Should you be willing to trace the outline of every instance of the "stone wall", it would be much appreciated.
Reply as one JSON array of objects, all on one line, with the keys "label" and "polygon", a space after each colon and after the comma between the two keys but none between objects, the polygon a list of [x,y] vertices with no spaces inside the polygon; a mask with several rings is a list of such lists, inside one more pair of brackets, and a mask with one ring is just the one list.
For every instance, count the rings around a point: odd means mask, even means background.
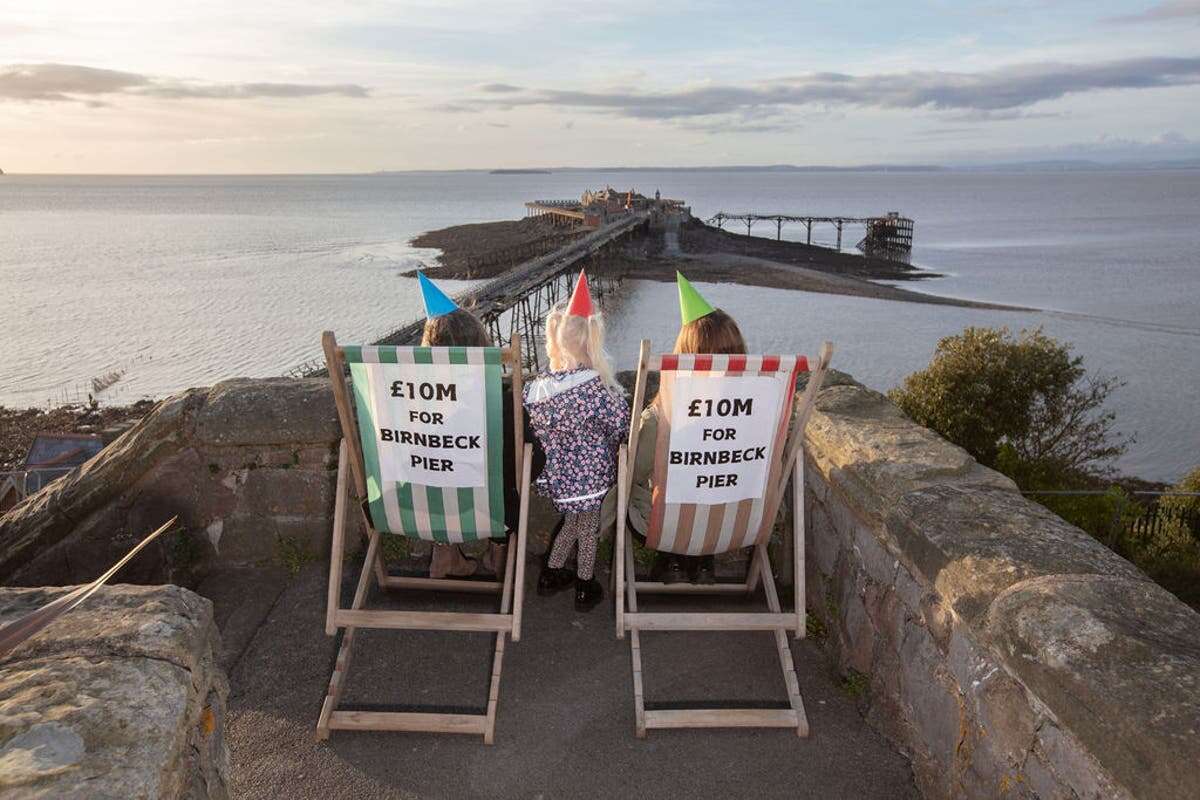
[{"label": "stone wall", "polygon": [[327,558],[336,471],[336,443],[341,436],[328,380],[234,379],[206,389],[193,389],[163,401],[142,421],[82,466],[0,518],[0,582],[12,585],[47,585],[89,581],[172,515],[179,515],[181,533],[164,536],[122,572],[121,579],[132,582],[190,582],[211,565],[253,563],[278,558],[282,552]]},{"label": "stone wall", "polygon": [[[214,657],[219,645],[210,602],[176,586],[143,587],[122,585],[104,588],[0,661],[0,797],[66,800],[125,800],[135,798],[222,800],[228,797],[229,753],[223,737],[227,682]],[[0,589],[0,624],[22,615],[69,591],[69,587],[48,589]]]},{"label": "stone wall", "polygon": [[930,798],[1196,798],[1200,791],[1200,616],[1082,531],[1022,497],[1009,479],[974,462],[965,452],[915,424],[879,394],[845,381],[822,390],[809,430],[807,482],[807,595],[810,611],[825,623],[832,651],[851,688],[861,692],[869,720],[911,754],[920,788]]},{"label": "stone wall", "polygon": [[[52,484],[0,518],[0,584],[35,586],[87,582],[126,553],[138,540],[174,515],[179,515],[178,533],[167,534],[121,572],[121,580],[139,583],[167,582],[194,585],[213,568],[328,558],[337,467],[337,444],[342,435],[328,379],[230,379],[207,389],[192,389],[161,402],[151,413],[85,465]],[[556,518],[549,504],[535,496],[530,513],[530,550],[542,553]],[[347,549],[360,546],[360,515],[351,508]],[[410,552],[417,561],[429,552],[425,543],[414,542]]]}]

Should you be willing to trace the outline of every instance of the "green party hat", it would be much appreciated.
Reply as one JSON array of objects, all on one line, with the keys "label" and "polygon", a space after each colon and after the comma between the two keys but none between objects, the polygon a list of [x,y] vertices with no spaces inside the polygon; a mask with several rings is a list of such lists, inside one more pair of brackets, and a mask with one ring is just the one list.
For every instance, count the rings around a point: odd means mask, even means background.
[{"label": "green party hat", "polygon": [[677,271],[677,281],[682,325],[686,325],[711,313],[715,310],[699,293],[683,275]]}]

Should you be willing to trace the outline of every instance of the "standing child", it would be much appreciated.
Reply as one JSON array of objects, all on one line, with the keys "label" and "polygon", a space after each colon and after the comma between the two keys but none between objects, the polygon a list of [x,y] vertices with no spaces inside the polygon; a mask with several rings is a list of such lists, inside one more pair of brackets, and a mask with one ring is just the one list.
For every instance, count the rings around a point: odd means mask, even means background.
[{"label": "standing child", "polygon": [[586,277],[582,270],[569,304],[552,310],[546,321],[546,348],[550,368],[524,387],[524,400],[530,423],[545,452],[547,462],[537,482],[538,492],[549,498],[564,516],[563,527],[554,542],[538,582],[539,595],[551,595],[569,586],[572,576],[564,567],[573,547],[577,546],[575,584],[575,608],[580,611],[589,611],[600,601],[602,590],[593,575],[600,528],[600,509],[607,491],[616,483],[616,451],[628,430],[629,410],[604,351],[604,329],[602,315],[593,309]]}]

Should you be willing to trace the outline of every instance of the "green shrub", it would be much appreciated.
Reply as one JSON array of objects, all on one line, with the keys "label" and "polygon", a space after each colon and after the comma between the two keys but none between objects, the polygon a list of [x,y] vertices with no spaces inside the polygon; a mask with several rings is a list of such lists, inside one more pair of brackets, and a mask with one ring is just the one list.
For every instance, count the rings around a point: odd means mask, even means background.
[{"label": "green shrub", "polygon": [[1012,336],[1007,328],[967,328],[961,334],[940,339],[929,367],[910,375],[888,396],[912,418],[967,450],[980,463],[1004,471],[1025,487],[1033,483],[1057,483],[1067,476],[1105,474],[1111,461],[1122,454],[1132,440],[1116,433],[1114,415],[1102,409],[1107,397],[1122,384],[1118,379],[1088,376],[1079,356],[1072,356],[1070,347],[1047,336],[1039,329]]}]

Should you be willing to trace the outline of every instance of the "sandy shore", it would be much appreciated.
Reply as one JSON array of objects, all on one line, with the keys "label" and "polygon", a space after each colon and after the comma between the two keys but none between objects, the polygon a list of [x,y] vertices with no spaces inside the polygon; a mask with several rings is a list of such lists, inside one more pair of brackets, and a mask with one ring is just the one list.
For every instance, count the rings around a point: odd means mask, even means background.
[{"label": "sandy shore", "polygon": [[1029,311],[1034,309],[953,298],[918,292],[873,282],[869,280],[756,257],[730,253],[684,254],[680,256],[662,256],[643,260],[625,259],[604,268],[619,277],[674,282],[676,270],[683,272],[693,281],[736,284],[878,299],[984,309]]}]

